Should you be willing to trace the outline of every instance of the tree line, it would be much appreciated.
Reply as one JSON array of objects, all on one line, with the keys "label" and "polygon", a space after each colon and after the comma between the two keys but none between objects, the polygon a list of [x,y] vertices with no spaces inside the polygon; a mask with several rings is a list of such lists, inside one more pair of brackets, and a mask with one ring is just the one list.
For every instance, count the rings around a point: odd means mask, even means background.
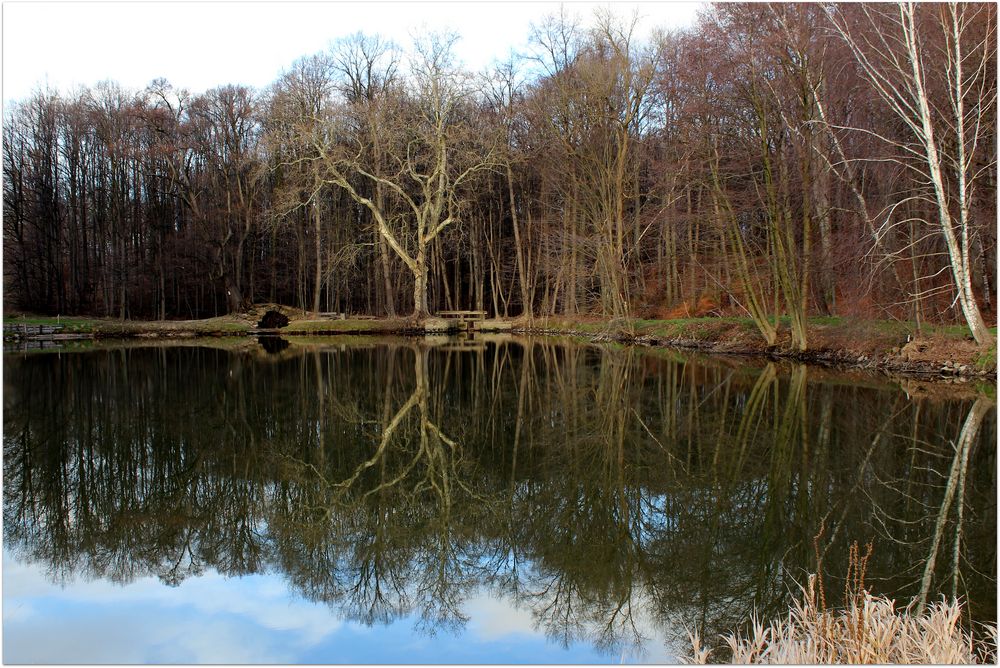
[{"label": "tree line", "polygon": [[475,74],[456,61],[454,33],[422,34],[405,49],[379,36],[358,33],[293,63],[262,91],[230,83],[197,95],[159,79],[137,92],[109,81],[71,92],[41,90],[8,108],[3,131],[5,306],[34,312],[144,318],[199,318],[234,312],[253,302],[274,301],[310,311],[421,317],[440,309],[477,309],[499,316],[596,315],[617,320],[722,313],[750,316],[767,343],[776,342],[780,316],[788,317],[792,346],[807,348],[806,316],[820,314],[966,323],[977,342],[989,342],[996,311],[996,7],[991,4],[721,4],[708,7],[692,28],[637,38],[637,22],[598,12],[585,22],[563,10],[531,27],[530,50]]}]

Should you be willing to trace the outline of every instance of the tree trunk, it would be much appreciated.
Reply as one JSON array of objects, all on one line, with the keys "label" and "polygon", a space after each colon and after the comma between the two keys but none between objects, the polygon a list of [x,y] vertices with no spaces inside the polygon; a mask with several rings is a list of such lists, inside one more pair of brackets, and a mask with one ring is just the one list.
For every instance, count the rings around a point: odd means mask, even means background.
[{"label": "tree trunk", "polygon": [[318,314],[320,310],[320,301],[322,285],[322,256],[321,233],[321,219],[319,206],[317,202],[314,202],[313,207],[314,218],[315,248],[315,270],[314,281],[315,279],[312,307],[313,314]]},{"label": "tree trunk", "polygon": [[396,318],[396,312],[393,286],[390,272],[389,251],[386,241],[380,234],[379,236],[378,246],[380,258],[381,268],[384,284],[384,291],[385,307],[387,316],[391,318]]},{"label": "tree trunk", "polygon": [[224,284],[226,292],[226,298],[228,313],[234,313],[238,311],[242,303],[242,293],[240,287],[228,272],[224,278]]},{"label": "tree trunk", "polygon": [[414,306],[412,315],[414,319],[421,320],[429,316],[428,302],[427,297],[427,286],[428,268],[426,260],[426,248],[425,244],[421,244],[416,256],[413,269],[414,281]]}]

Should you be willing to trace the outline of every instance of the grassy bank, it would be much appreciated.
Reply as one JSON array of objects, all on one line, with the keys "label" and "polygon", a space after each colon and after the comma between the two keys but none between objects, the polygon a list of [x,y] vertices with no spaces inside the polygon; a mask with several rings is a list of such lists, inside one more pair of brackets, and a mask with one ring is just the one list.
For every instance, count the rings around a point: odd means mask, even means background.
[{"label": "grassy bank", "polygon": [[[165,338],[207,336],[240,336],[256,332],[257,318],[240,315],[228,315],[208,319],[190,320],[145,321],[76,317],[54,317],[26,316],[4,317],[4,325],[43,325],[60,327],[60,333],[88,334],[95,338],[130,338],[134,337]],[[318,319],[300,315],[290,317],[289,326],[280,330],[281,334],[297,335],[320,334],[364,333],[368,334],[395,333],[412,329],[412,323],[399,319]]]},{"label": "grassy bank", "polygon": [[[594,317],[518,319],[504,322],[513,333],[562,334],[593,340],[700,350],[705,352],[785,358],[834,367],[875,369],[903,375],[996,378],[996,345],[984,350],[971,340],[963,326],[924,325],[919,331],[913,323],[902,321],[880,321],[827,317],[812,317],[808,323],[808,351],[791,350],[788,323],[781,323],[777,345],[767,347],[749,318],[714,317],[661,320],[610,321]],[[137,321],[73,317],[4,316],[4,324],[57,325],[63,333],[87,335],[96,338],[174,338],[208,336],[240,336],[255,333],[257,323],[268,305],[258,305],[246,313],[199,320],[175,321]],[[356,334],[418,334],[442,329],[443,320],[420,323],[407,319],[345,318],[318,318],[310,314],[283,308],[290,325],[277,331],[280,335],[307,336]]]},{"label": "grassy bank", "polygon": [[250,325],[232,316],[228,316],[199,320],[167,321],[142,321],[78,317],[53,317],[22,315],[10,317],[5,315],[3,321],[5,329],[12,325],[39,325],[60,327],[60,333],[88,334],[95,338],[126,338],[140,336],[191,336],[236,335],[247,333],[251,329]]},{"label": "grassy bank", "polygon": [[641,320],[614,322],[592,318],[559,318],[537,319],[521,326],[524,331],[553,334],[566,334],[656,346],[668,346],[720,353],[786,358],[828,366],[872,368],[900,374],[996,377],[996,344],[983,350],[971,338],[963,326],[925,325],[918,330],[914,323],[903,321],[879,321],[816,316],[808,321],[809,350],[799,351],[791,349],[788,322],[781,323],[777,345],[767,346],[749,318],[717,317],[668,320]]}]

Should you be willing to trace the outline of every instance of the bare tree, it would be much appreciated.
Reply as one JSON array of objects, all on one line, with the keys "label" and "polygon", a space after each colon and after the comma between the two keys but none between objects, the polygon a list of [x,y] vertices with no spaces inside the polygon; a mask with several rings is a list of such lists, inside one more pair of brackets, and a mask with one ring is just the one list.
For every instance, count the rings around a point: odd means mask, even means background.
[{"label": "bare tree", "polygon": [[[393,134],[393,141],[387,148],[385,172],[365,158],[367,148],[352,131],[346,116],[335,118],[332,131],[317,140],[316,147],[321,155],[327,181],[345,189],[353,199],[371,212],[380,235],[411,271],[414,281],[413,317],[419,319],[428,316],[427,283],[430,244],[448,227],[459,221],[462,192],[476,174],[491,167],[494,161],[495,142],[484,142],[465,109],[472,101],[473,92],[469,79],[454,63],[452,51],[458,36],[434,34],[416,43],[411,66],[412,85],[403,107],[410,114],[395,119],[394,127],[382,127],[384,134]],[[404,213],[398,215],[389,207],[381,206],[356,185],[353,177],[361,177],[372,185],[380,185],[400,201]]]},{"label": "bare tree", "polygon": [[314,277],[312,310],[318,313],[324,279],[323,245],[324,231],[322,210],[324,183],[315,164],[316,155],[312,142],[314,137],[323,132],[322,119],[331,105],[334,85],[333,64],[330,58],[322,53],[295,61],[292,67],[275,85],[271,99],[266,137],[272,154],[272,162],[282,175],[275,189],[277,194],[275,211],[280,219],[285,219],[294,212],[301,212],[311,219],[314,245]]},{"label": "bare tree", "polygon": [[[930,201],[936,210],[936,226],[944,241],[957,299],[971,333],[980,345],[989,345],[994,339],[984,320],[972,289],[973,247],[978,230],[969,210],[976,186],[984,171],[977,166],[979,151],[989,150],[987,138],[992,130],[985,121],[996,104],[995,77],[990,65],[995,62],[996,24],[995,6],[984,4],[950,3],[943,5],[920,5],[911,2],[888,5],[857,5],[851,14],[839,8],[828,11],[837,33],[848,44],[862,73],[892,114],[910,130],[908,141],[894,139],[879,132],[879,137],[896,150],[920,162],[907,161],[906,166],[917,171],[917,179],[930,188],[913,196]],[[934,82],[945,90],[935,97]],[[939,51],[929,46],[936,37],[940,46]]]},{"label": "bare tree", "polygon": [[[370,148],[370,159],[375,173],[383,173],[386,154],[382,133],[393,107],[389,100],[399,86],[399,67],[401,56],[396,45],[379,37],[357,33],[334,43],[331,59],[337,74],[340,93],[356,110],[360,122],[356,130]],[[396,310],[391,261],[392,252],[383,236],[378,232],[377,225],[373,225],[377,241],[378,261],[382,276],[382,292],[387,315],[395,318]],[[386,186],[377,181],[370,184],[375,206],[380,209],[386,209]]]}]

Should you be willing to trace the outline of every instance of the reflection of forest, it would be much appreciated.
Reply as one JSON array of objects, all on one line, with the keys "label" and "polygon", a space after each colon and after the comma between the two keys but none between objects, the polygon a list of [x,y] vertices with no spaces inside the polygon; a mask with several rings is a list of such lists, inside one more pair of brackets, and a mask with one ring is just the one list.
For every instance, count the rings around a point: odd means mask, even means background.
[{"label": "reflection of forest", "polygon": [[[876,540],[868,578],[877,592],[903,597],[956,593],[970,598],[975,619],[995,620],[996,414],[990,400],[911,399],[897,388],[809,378],[807,368],[741,367],[722,361],[690,360],[673,354],[513,340],[462,351],[413,342],[362,347],[328,346],[263,362],[259,356],[201,348],[143,348],[70,355],[7,356],[4,371],[4,508],[6,549],[45,563],[58,578],[79,573],[125,582],[150,572],[173,584],[208,567],[232,575],[278,568],[305,596],[328,603],[347,617],[374,624],[416,612],[428,630],[462,624],[462,602],[482,586],[531,609],[540,627],[561,640],[585,639],[609,648],[633,640],[640,606],[670,629],[698,623],[714,635],[757,611],[773,612],[816,560],[813,537],[824,527],[820,545],[826,571],[843,575],[847,540]],[[842,588],[830,577],[828,598]]]}]

